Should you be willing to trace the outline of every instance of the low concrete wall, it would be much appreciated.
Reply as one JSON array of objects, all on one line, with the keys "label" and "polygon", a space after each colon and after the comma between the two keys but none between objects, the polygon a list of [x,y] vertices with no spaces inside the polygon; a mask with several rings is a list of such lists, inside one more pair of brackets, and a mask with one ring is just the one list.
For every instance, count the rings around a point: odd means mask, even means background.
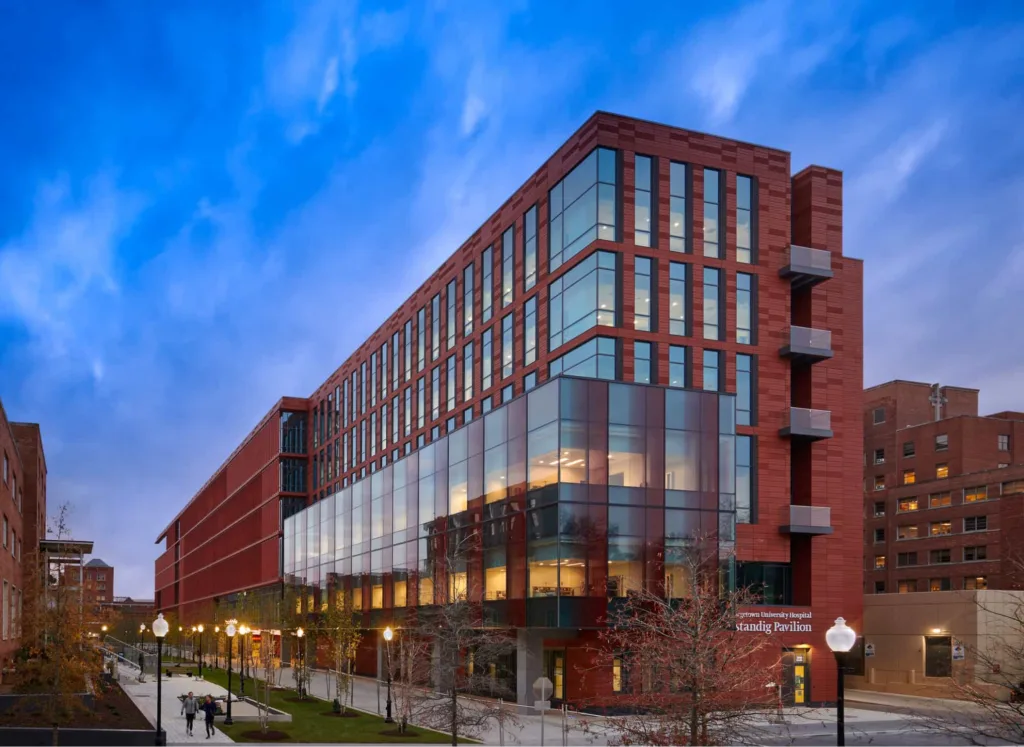
[{"label": "low concrete wall", "polygon": [[[51,696],[44,694],[5,694],[0,696],[0,714],[18,710],[33,712],[42,708],[46,699]],[[95,708],[95,696],[91,693],[80,693],[77,697],[81,699],[84,706],[90,710]],[[0,744],[5,744],[1,740]]]},{"label": "low concrete wall", "polygon": [[[155,730],[77,729],[59,729],[58,744],[73,747],[100,747],[107,746],[114,747],[152,745],[155,739]],[[23,745],[27,747],[40,747],[53,744],[53,729],[44,728],[0,727],[0,745]]]}]

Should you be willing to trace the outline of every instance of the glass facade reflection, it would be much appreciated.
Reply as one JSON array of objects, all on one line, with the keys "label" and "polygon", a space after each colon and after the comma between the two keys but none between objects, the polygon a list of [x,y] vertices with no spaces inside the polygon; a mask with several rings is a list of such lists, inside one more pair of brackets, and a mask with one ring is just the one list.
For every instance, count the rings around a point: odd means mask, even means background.
[{"label": "glass facade reflection", "polygon": [[736,466],[735,403],[732,395],[563,377],[542,385],[284,520],[283,576],[318,608],[346,594],[369,627],[401,617],[403,609],[464,598],[484,605],[488,620],[501,625],[594,628],[610,604],[645,585],[676,597],[686,591],[685,548],[696,536],[714,537],[723,552],[731,550],[736,525]]}]

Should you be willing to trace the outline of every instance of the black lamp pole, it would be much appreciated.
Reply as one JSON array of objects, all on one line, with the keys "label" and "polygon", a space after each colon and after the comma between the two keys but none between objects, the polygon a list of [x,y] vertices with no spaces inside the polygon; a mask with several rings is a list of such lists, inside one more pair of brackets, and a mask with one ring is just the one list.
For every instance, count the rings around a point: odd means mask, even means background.
[{"label": "black lamp pole", "polygon": [[392,670],[390,646],[390,636],[386,636],[387,675],[387,691],[385,723],[394,723],[392,715],[392,695],[391,691],[392,677]]},{"label": "black lamp pole", "polygon": [[234,627],[229,625],[226,633],[228,642],[228,675],[227,712],[224,725],[229,726],[233,724],[231,713],[231,691],[232,669],[232,644],[234,632]]},{"label": "black lamp pole", "polygon": [[240,634],[239,642],[240,658],[240,696],[244,698],[244,687],[246,663],[244,651],[245,638],[244,634]]},{"label": "black lamp pole", "polygon": [[837,747],[845,747],[845,719],[844,674],[845,652],[834,651],[837,667]]},{"label": "black lamp pole", "polygon": [[158,660],[157,673],[157,727],[156,732],[155,745],[160,746],[164,745],[165,741],[161,726],[162,710],[162,637],[157,637]]},{"label": "black lamp pole", "polygon": [[199,637],[199,675],[201,679],[203,675],[203,660],[202,643],[203,629],[201,625],[197,629]]}]

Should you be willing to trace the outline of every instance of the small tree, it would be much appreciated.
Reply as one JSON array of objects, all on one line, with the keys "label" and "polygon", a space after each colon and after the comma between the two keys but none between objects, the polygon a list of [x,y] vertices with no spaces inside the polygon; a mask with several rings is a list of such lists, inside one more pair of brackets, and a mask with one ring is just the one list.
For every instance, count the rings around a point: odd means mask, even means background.
[{"label": "small tree", "polygon": [[346,701],[351,695],[351,688],[353,683],[352,662],[356,654],[361,637],[348,595],[337,591],[332,602],[321,615],[320,632],[329,645],[335,673],[336,696],[343,714],[345,713]]},{"label": "small tree", "polygon": [[258,660],[257,678],[254,684],[254,692],[256,697],[259,723],[261,731],[265,734],[269,729],[269,725],[271,694],[276,677],[278,662],[274,649],[274,636],[272,630],[264,628],[261,632]]},{"label": "small tree", "polygon": [[595,699],[592,705],[628,710],[629,715],[613,716],[603,721],[601,728],[614,734],[622,744],[675,745],[737,744],[764,741],[757,726],[772,703],[766,696],[777,682],[780,667],[779,646],[769,635],[736,630],[738,610],[757,602],[756,596],[746,589],[732,590],[723,582],[718,555],[713,542],[701,537],[685,550],[671,573],[675,586],[669,599],[658,589],[643,588],[611,601],[605,628],[599,634],[599,644],[590,649],[593,665],[588,674],[600,682],[607,695]]}]

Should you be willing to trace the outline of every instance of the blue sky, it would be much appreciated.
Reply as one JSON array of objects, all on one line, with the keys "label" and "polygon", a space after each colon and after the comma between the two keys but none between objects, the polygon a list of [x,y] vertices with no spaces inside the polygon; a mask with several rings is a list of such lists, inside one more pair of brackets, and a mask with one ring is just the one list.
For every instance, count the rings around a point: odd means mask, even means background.
[{"label": "blue sky", "polygon": [[75,535],[95,539],[99,555],[118,568],[116,594],[151,595],[155,536],[280,395],[307,395],[596,108],[789,149],[795,171],[812,161],[845,171],[846,253],[866,259],[866,384],[901,377],[982,388],[983,409],[1024,409],[1024,303],[1024,10],[1016,3],[671,2],[642,4],[625,15],[617,3],[433,2],[414,4],[203,2],[121,2],[5,4],[0,12],[0,63],[5,71],[0,107],[0,392],[11,419],[41,422],[49,461],[51,505],[70,501]]}]

